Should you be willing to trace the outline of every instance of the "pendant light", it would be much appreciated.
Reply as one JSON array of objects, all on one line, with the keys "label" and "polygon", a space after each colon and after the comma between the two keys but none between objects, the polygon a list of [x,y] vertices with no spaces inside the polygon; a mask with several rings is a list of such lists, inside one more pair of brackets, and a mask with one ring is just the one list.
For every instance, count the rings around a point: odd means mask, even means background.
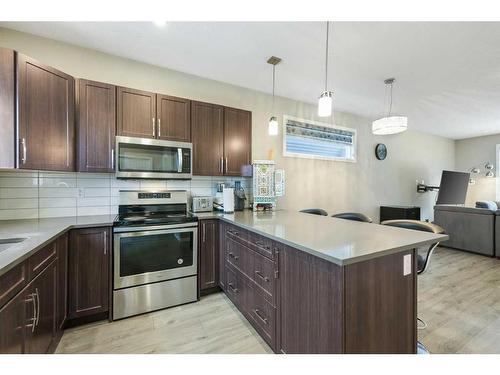
[{"label": "pendant light", "polygon": [[403,132],[407,130],[407,120],[408,120],[406,116],[396,116],[392,115],[393,91],[393,85],[396,78],[389,78],[383,81],[387,87],[389,87],[390,94],[389,99],[389,106],[387,116],[377,120],[372,123],[372,133],[376,135],[384,135],[395,134]]},{"label": "pendant light", "polygon": [[272,114],[269,120],[268,127],[268,134],[273,136],[278,135],[279,126],[278,123],[277,118],[274,114],[275,87],[275,71],[276,65],[280,63],[282,61],[280,57],[271,56],[267,61],[267,63],[272,65],[273,66],[272,83]]},{"label": "pendant light", "polygon": [[327,90],[328,80],[328,62],[329,40],[329,23],[327,20],[326,25],[326,40],[325,63],[325,86],[324,90],[320,96],[318,102],[318,117],[328,117],[332,115],[333,92]]}]

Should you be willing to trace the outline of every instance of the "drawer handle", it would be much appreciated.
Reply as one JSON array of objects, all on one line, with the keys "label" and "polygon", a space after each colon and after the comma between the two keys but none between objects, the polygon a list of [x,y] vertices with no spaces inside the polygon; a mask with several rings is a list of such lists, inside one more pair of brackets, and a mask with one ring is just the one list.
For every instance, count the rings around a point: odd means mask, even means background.
[{"label": "drawer handle", "polygon": [[228,285],[230,288],[234,293],[238,293],[238,288],[235,288],[233,284],[234,283],[228,283]]},{"label": "drawer handle", "polygon": [[268,282],[271,280],[268,277],[263,275],[260,271],[255,271],[255,274],[265,281]]},{"label": "drawer handle", "polygon": [[262,322],[267,325],[269,324],[268,319],[264,317],[260,314],[260,310],[258,309],[254,309],[253,311]]},{"label": "drawer handle", "polygon": [[270,250],[270,245],[265,245],[263,241],[257,241],[255,242],[257,246],[264,248],[268,250]]},{"label": "drawer handle", "polygon": [[230,251],[228,255],[236,260],[240,259],[239,258],[239,256],[233,255],[235,254],[231,252]]},{"label": "drawer handle", "polygon": [[229,229],[228,232],[231,234],[235,235],[239,235],[239,232]]}]

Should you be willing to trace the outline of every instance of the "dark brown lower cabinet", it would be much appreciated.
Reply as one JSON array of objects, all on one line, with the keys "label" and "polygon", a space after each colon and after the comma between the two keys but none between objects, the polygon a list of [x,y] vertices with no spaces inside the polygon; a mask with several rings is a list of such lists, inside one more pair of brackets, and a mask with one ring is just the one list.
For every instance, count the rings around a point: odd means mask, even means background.
[{"label": "dark brown lower cabinet", "polygon": [[[20,354],[24,352],[24,342],[26,326],[25,311],[27,308],[27,301],[26,292],[24,291],[19,293],[4,306],[0,310],[0,354]],[[33,310],[30,310],[30,316],[33,316]]]},{"label": "dark brown lower cabinet", "polygon": [[57,239],[57,259],[58,257],[57,270],[58,277],[57,286],[57,303],[56,326],[56,330],[62,330],[64,326],[67,317],[68,295],[68,234],[66,233]]},{"label": "dark brown lower cabinet", "polygon": [[327,353],[416,353],[416,270],[408,274],[403,272],[403,256],[411,256],[414,265],[414,251],[410,250],[356,263],[341,266],[294,248],[276,242],[228,223],[221,223],[224,251],[225,293],[261,336],[276,353],[304,354]]},{"label": "dark brown lower cabinet", "polygon": [[76,229],[70,232],[68,256],[69,263],[68,274],[68,289],[69,301],[68,318],[70,319],[86,317],[92,315],[107,312],[109,308],[109,295],[110,291],[109,284],[110,244],[110,230],[107,226],[98,228]]},{"label": "dark brown lower cabinet", "polygon": [[39,274],[28,286],[26,292],[26,300],[28,304],[32,303],[33,309],[27,308],[27,312],[33,311],[33,316],[29,313],[25,318],[28,323],[26,327],[25,352],[29,354],[42,354],[47,353],[54,337],[56,325],[56,310],[57,272],[57,262],[53,261],[50,265]]},{"label": "dark brown lower cabinet", "polygon": [[199,242],[200,262],[199,266],[200,288],[201,291],[207,290],[216,287],[218,284],[218,269],[219,267],[218,262],[219,258],[218,249],[219,245],[218,228],[218,220],[201,220],[199,223]]}]

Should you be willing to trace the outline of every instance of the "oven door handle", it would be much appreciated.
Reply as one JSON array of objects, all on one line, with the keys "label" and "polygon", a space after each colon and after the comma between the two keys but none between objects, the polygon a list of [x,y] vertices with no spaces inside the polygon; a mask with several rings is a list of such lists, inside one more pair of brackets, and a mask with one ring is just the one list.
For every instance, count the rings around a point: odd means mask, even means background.
[{"label": "oven door handle", "polygon": [[144,232],[148,232],[148,234],[153,234],[172,233],[181,231],[187,229],[197,229],[199,223],[195,222],[189,222],[191,223],[178,224],[174,227],[162,225],[154,226],[128,227],[113,227],[113,233],[120,234],[125,233]]}]

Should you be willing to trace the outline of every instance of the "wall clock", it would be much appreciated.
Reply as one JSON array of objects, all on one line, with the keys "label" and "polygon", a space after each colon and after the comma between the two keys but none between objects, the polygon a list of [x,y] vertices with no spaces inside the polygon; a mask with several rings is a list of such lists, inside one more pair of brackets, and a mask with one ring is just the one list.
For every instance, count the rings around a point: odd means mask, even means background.
[{"label": "wall clock", "polygon": [[378,160],[382,160],[386,159],[387,155],[387,148],[385,144],[380,143],[376,145],[375,150],[375,154]]}]

